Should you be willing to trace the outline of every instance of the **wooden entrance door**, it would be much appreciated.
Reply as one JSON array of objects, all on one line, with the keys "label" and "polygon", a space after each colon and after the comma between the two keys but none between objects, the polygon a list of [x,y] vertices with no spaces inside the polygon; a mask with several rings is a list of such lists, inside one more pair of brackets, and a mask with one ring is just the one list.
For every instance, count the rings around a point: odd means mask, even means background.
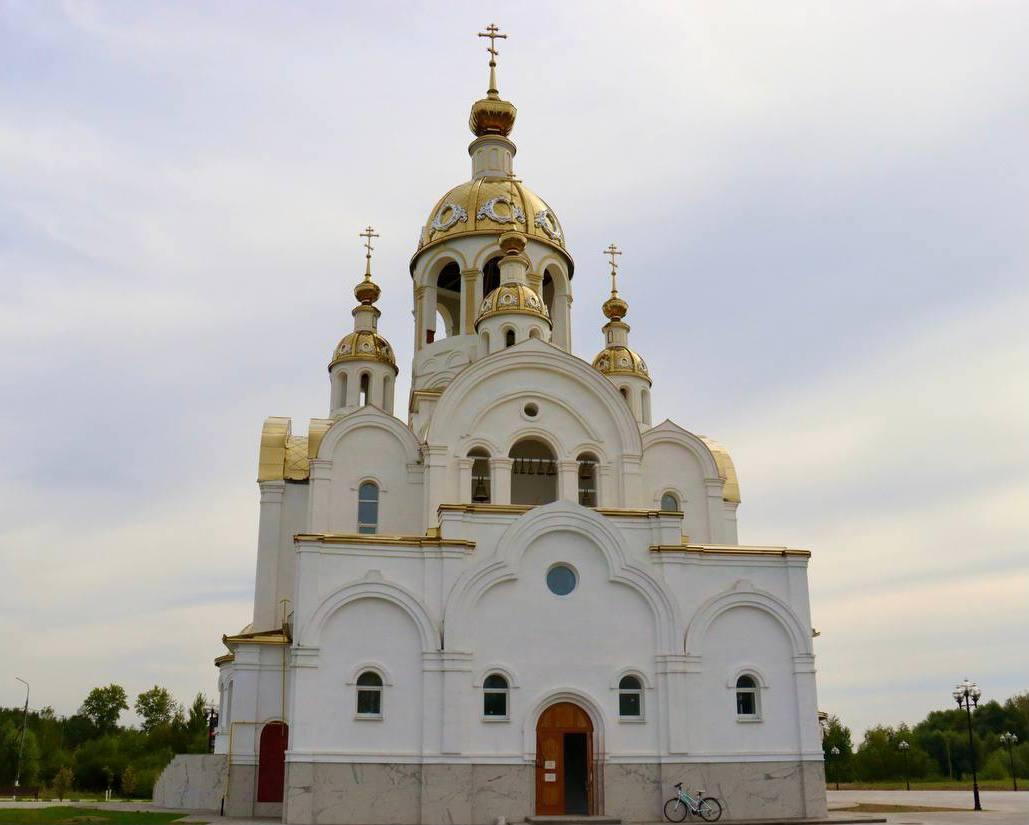
[{"label": "wooden entrance door", "polygon": [[257,802],[283,802],[285,762],[285,754],[288,742],[288,727],[285,723],[276,721],[266,724],[261,731],[259,749],[257,796]]},{"label": "wooden entrance door", "polygon": [[574,703],[562,702],[548,707],[541,716],[537,725],[536,798],[536,815],[592,814],[594,809],[593,744],[593,727],[588,714]]}]

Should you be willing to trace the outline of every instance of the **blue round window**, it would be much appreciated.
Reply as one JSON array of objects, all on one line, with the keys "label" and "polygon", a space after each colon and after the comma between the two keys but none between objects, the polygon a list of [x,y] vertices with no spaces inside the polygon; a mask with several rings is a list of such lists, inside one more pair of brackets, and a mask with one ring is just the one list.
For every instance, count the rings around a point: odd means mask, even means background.
[{"label": "blue round window", "polygon": [[577,577],[575,571],[569,566],[563,564],[559,564],[550,568],[546,576],[546,582],[549,590],[556,595],[563,596],[570,594],[575,589],[577,582]]}]

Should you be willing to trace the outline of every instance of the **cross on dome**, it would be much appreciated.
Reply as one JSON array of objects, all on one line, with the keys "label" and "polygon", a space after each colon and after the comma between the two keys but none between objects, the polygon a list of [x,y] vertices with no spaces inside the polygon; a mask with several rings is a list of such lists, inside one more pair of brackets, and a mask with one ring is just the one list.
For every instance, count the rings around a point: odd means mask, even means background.
[{"label": "cross on dome", "polygon": [[623,254],[612,241],[603,254],[610,256],[611,275],[612,283],[612,295],[617,294],[616,281],[618,265],[615,257]]},{"label": "cross on dome", "polygon": [[373,227],[369,225],[358,236],[365,238],[366,260],[366,267],[365,278],[370,280],[371,274],[371,254],[374,249],[371,243],[372,238],[380,237],[380,235],[374,231]]},{"label": "cross on dome", "polygon": [[373,249],[372,239],[380,237],[370,224],[358,236],[365,239],[364,245],[366,253],[366,267],[363,280],[355,288],[354,293],[358,300],[363,304],[369,305],[374,303],[378,298],[381,292],[380,288],[371,279],[371,261]]},{"label": "cross on dome", "polygon": [[491,23],[486,27],[486,31],[478,33],[478,37],[484,37],[489,38],[490,44],[487,50],[490,55],[489,68],[490,66],[490,78],[488,94],[495,97],[498,93],[495,70],[496,68],[496,58],[499,53],[495,46],[496,39],[506,39],[508,35],[499,33],[500,29],[495,23]]}]

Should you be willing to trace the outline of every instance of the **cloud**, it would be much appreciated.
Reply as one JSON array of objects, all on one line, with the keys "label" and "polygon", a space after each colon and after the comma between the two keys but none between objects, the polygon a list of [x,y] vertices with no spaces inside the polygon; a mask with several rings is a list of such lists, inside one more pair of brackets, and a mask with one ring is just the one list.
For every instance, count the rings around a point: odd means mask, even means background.
[{"label": "cloud", "polygon": [[[386,14],[378,6],[122,5],[78,0],[57,5],[7,3],[0,42],[9,69],[0,84],[0,425],[7,436],[0,491],[1,658],[33,683],[33,697],[71,713],[92,685],[120,679],[132,693],[161,681],[185,701],[197,690],[212,692],[219,635],[249,621],[257,508],[253,481],[261,420],[272,413],[302,420],[325,413],[327,355],[350,326],[351,289],[363,266],[357,231],[371,221],[379,230],[375,278],[383,287],[381,328],[397,349],[402,399],[411,352],[409,259],[419,226],[440,194],[468,177],[466,107],[485,90],[484,53],[473,32],[492,15],[513,35],[501,48],[500,89],[519,106],[517,172],[558,210],[576,259],[575,350],[588,359],[602,346],[599,306],[608,288],[601,250],[614,239],[622,248],[631,337],[655,374],[655,411],[728,444],[741,475],[743,539],[809,546],[822,704],[858,728],[880,719],[914,718],[946,702],[956,652],[992,696],[1026,685],[1024,660],[1012,644],[1029,617],[1016,596],[1025,576],[1027,290],[1025,136],[1029,132],[1023,4],[752,4],[539,4],[523,7],[463,2]],[[16,686],[0,685],[0,703],[17,703]]]}]

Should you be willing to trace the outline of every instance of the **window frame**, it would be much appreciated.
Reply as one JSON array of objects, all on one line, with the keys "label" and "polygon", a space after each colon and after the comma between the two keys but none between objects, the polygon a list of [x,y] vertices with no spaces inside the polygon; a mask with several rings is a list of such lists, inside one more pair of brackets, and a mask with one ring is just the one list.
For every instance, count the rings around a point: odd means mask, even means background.
[{"label": "window frame", "polygon": [[[645,721],[645,681],[635,670],[620,674],[617,684],[618,708],[618,716],[619,722],[628,723],[639,723]],[[637,697],[638,714],[627,714],[623,713],[622,701],[624,697]],[[638,687],[625,687],[624,682],[631,679]]]},{"label": "window frame", "polygon": [[[355,720],[380,721],[384,718],[383,706],[384,702],[384,687],[386,681],[381,673],[371,668],[363,668],[355,680]],[[376,695],[378,712],[371,712],[361,711],[361,693]],[[362,685],[360,680],[366,676],[371,676],[378,680],[378,685]]]},{"label": "window frame", "polygon": [[[483,696],[482,707],[482,721],[489,723],[502,722],[509,722],[511,717],[511,682],[506,674],[492,669],[482,680],[482,692]],[[504,714],[487,714],[486,703],[487,697],[501,695],[504,699]],[[487,684],[494,676],[504,683],[504,688],[488,686]]]},{"label": "window frame", "polygon": [[[761,692],[762,682],[757,675],[749,671],[743,671],[737,675],[733,687],[734,697],[736,705],[736,714],[737,722],[745,723],[762,721],[761,704]],[[743,695],[750,696],[753,704],[753,713],[745,713],[740,711],[740,700]],[[751,683],[741,687],[740,682],[745,679]]]},{"label": "window frame", "polygon": [[[665,490],[661,495],[659,499],[659,508],[661,512],[665,512],[684,513],[683,506],[683,499],[677,491],[673,490]],[[675,509],[669,511],[665,506],[665,499],[669,497],[675,501],[676,505]]]},{"label": "window frame", "polygon": [[[358,484],[357,495],[357,514],[356,525],[358,534],[367,535],[377,535],[380,521],[380,510],[382,487],[373,479],[364,479]],[[375,522],[362,522],[361,517],[361,510],[364,503],[375,503]],[[375,500],[362,498],[363,490],[369,486],[375,489]]]}]

